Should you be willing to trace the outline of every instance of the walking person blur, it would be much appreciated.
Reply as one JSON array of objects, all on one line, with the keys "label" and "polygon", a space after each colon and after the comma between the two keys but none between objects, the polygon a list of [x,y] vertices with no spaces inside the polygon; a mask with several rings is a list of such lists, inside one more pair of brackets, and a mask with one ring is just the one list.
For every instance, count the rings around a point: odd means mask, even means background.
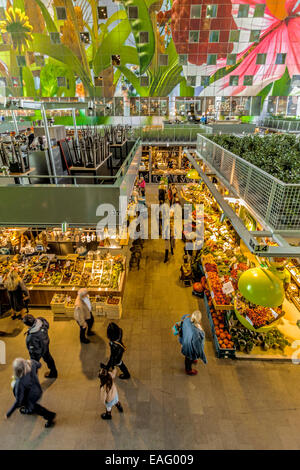
[{"label": "walking person blur", "polygon": [[80,342],[86,344],[90,343],[90,340],[85,336],[93,336],[95,333],[91,330],[94,322],[94,318],[92,312],[92,308],[87,288],[83,288],[78,291],[78,294],[75,303],[74,317],[78,324],[80,328]]},{"label": "walking person blur", "polygon": [[29,327],[28,331],[26,333],[26,345],[31,359],[40,362],[41,357],[48,366],[49,370],[45,375],[46,378],[57,378],[58,373],[56,367],[55,362],[49,350],[50,341],[48,332],[49,328],[49,323],[45,318],[41,317],[35,318],[33,315],[29,314],[24,316],[23,321],[24,324]]},{"label": "walking person blur", "polygon": [[185,370],[187,375],[196,375],[197,371],[192,368],[192,364],[196,364],[198,359],[202,360],[205,365],[207,361],[204,350],[205,340],[205,333],[201,325],[201,320],[202,316],[200,311],[196,311],[191,315],[184,315],[181,320],[181,333],[179,336],[179,341],[182,346],[181,352],[185,357]]},{"label": "walking person blur", "polygon": [[110,350],[110,357],[108,362],[106,366],[104,364],[100,364],[102,368],[104,368],[108,370],[112,368],[119,367],[122,373],[119,377],[121,379],[130,379],[130,374],[127,368],[122,359],[126,348],[122,341],[123,333],[122,329],[118,325],[113,322],[110,322],[107,328],[107,336],[109,340]]},{"label": "walking person blur", "polygon": [[166,196],[166,192],[165,185],[162,180],[159,185],[158,191],[158,195],[159,203],[160,205],[165,203]]},{"label": "walking person blur", "polygon": [[145,189],[146,183],[143,176],[142,175],[139,181],[139,184],[138,184],[141,196],[144,197],[145,197]]},{"label": "walking person blur", "polygon": [[175,242],[175,238],[174,217],[174,212],[170,210],[170,223],[166,230],[165,231],[165,254],[164,263],[168,262],[169,250],[173,256],[174,254]]},{"label": "walking person blur", "polygon": [[22,312],[26,307],[24,300],[29,298],[29,292],[25,284],[16,271],[12,270],[8,275],[4,285],[8,292],[9,299],[11,310],[11,318],[14,319],[18,318],[22,319]]},{"label": "walking person blur", "polygon": [[20,414],[36,414],[43,417],[46,421],[45,426],[47,428],[54,424],[54,420],[56,416],[56,413],[49,411],[38,403],[42,396],[42,390],[37,373],[42,364],[34,360],[26,360],[22,358],[16,358],[13,363],[13,370],[14,376],[12,384],[13,391],[15,398],[15,402],[6,414],[6,417],[9,418],[17,408],[20,408]]},{"label": "walking person blur", "polygon": [[111,372],[104,368],[102,368],[99,373],[100,385],[100,389],[101,399],[104,403],[106,408],[106,413],[101,414],[101,418],[105,420],[112,420],[111,411],[113,406],[117,406],[116,407],[121,414],[123,412],[123,408],[119,400],[117,387],[114,381],[116,375],[116,371],[115,367]]}]

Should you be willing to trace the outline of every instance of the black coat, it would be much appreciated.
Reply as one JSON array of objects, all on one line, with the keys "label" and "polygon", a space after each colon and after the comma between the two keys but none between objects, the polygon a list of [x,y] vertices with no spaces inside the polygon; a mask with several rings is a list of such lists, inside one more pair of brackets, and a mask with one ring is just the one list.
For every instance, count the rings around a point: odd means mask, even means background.
[{"label": "black coat", "polygon": [[31,413],[34,411],[35,404],[39,401],[42,396],[42,391],[40,383],[38,378],[37,371],[41,366],[39,362],[32,360],[32,366],[31,371],[21,378],[16,380],[16,382],[13,391],[16,400],[14,404],[7,413],[7,418],[14,412],[16,408],[23,406]]},{"label": "black coat", "polygon": [[33,326],[28,330],[26,340],[26,345],[31,359],[38,361],[45,355],[49,348],[49,339],[48,332],[49,324],[46,319],[40,317],[36,319],[36,320]]},{"label": "black coat", "polygon": [[19,283],[16,289],[12,291],[8,291],[9,298],[10,304],[11,310],[12,308],[15,312],[19,312],[26,307],[23,298],[23,294],[28,295],[28,292],[25,286],[22,281],[22,283]]}]

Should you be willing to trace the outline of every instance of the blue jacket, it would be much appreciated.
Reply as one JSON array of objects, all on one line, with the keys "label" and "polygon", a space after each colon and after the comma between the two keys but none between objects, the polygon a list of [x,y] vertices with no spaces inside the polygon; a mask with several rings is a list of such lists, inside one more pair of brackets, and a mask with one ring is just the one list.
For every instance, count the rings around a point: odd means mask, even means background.
[{"label": "blue jacket", "polygon": [[181,320],[182,322],[182,335],[178,338],[182,346],[181,352],[185,356],[192,360],[201,359],[206,365],[207,361],[204,350],[205,339],[205,335],[204,331],[198,328],[191,322],[190,315],[184,315]]}]

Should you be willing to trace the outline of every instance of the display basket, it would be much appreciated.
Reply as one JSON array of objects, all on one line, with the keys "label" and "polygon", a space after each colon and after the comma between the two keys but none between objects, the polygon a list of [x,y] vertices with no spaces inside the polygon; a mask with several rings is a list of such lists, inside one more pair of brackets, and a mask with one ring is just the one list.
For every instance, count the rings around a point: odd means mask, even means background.
[{"label": "display basket", "polygon": [[213,322],[212,315],[210,308],[208,304],[208,300],[206,295],[204,295],[204,301],[206,309],[207,314],[209,321],[212,333],[214,346],[215,348],[216,356],[219,358],[226,358],[233,359],[237,356],[235,356],[236,350],[235,348],[228,348],[224,349],[220,347],[217,336],[215,332],[215,327]]},{"label": "display basket", "polygon": [[248,329],[259,333],[263,333],[267,332],[278,325],[280,319],[285,315],[284,311],[275,319],[270,323],[258,328],[255,328],[243,315],[239,310],[237,307],[237,304],[235,300],[234,306],[234,310],[236,317],[243,326]]}]

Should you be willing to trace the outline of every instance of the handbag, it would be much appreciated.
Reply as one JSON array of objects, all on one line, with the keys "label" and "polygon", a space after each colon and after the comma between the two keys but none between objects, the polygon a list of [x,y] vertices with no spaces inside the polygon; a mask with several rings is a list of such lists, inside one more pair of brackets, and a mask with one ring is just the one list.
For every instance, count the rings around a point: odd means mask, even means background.
[{"label": "handbag", "polygon": [[173,335],[176,336],[177,336],[177,335],[181,337],[182,335],[182,321],[180,322],[176,322],[172,328]]}]

